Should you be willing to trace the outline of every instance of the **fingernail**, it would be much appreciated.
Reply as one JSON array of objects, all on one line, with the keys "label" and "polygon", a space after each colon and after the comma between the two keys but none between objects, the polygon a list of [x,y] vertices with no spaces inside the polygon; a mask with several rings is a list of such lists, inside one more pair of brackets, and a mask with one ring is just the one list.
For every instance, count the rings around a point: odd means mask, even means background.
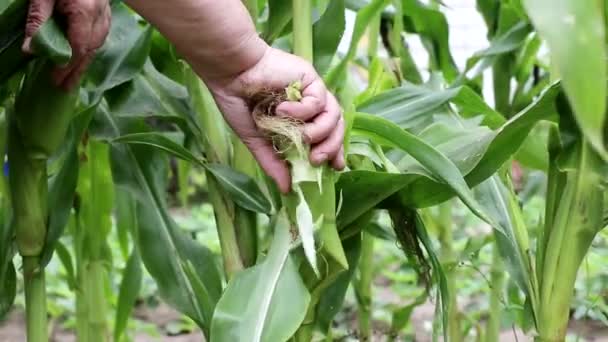
[{"label": "fingernail", "polygon": [[26,53],[31,53],[31,46],[30,48],[31,43],[31,39],[29,36],[27,39],[26,37],[22,45],[22,51]]},{"label": "fingernail", "polygon": [[338,167],[340,170],[344,168],[346,163],[345,164],[345,159],[344,154],[340,153],[338,157]]},{"label": "fingernail", "polygon": [[303,130],[302,134],[302,138],[304,142],[304,143],[309,144],[311,144],[312,139],[311,138],[307,132],[305,131],[307,130]]}]

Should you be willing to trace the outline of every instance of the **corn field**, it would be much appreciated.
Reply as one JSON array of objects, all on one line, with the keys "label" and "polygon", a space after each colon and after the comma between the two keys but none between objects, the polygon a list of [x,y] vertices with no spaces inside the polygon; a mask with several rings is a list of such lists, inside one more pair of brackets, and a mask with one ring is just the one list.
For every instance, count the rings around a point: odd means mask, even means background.
[{"label": "corn field", "polygon": [[[456,66],[449,44],[450,30],[441,0],[243,0],[261,37],[269,44],[309,60],[338,99],[345,119],[345,171],[311,165],[298,127],[278,122],[265,98],[252,97],[251,110],[291,166],[292,191],[283,195],[224,121],[208,87],[158,31],[120,1],[112,1],[112,29],[78,87],[68,92],[56,88],[49,79],[53,66],[66,63],[73,54],[60,24],[51,18],[33,38],[34,56],[21,53],[28,0],[0,0],[0,155],[5,156],[0,195],[0,318],[22,307],[28,342],[50,341],[53,327],[63,320],[80,341],[135,341],[134,310],[141,304],[145,289],[153,285],[155,296],[181,314],[208,341],[410,341],[421,335],[410,323],[413,311],[425,302],[435,306],[430,335],[434,341],[500,341],[502,330],[516,329],[533,341],[565,342],[576,305],[577,285],[591,250],[607,247],[596,240],[608,222],[608,211],[604,207],[608,177],[607,67],[606,60],[608,2],[601,0],[476,0],[477,9],[487,28],[488,47],[469,57],[464,68]],[[389,312],[386,328],[377,336],[377,275],[386,266],[377,259],[387,246],[398,246],[397,274],[409,274],[409,286],[418,288]],[[485,266],[484,311],[472,320],[458,300],[463,276],[458,267],[482,251],[490,251],[491,261]],[[210,233],[181,227],[174,212],[200,202],[212,208]],[[58,314],[57,294],[47,289],[58,273],[71,303],[69,314]],[[275,101],[300,100],[299,79],[272,92]],[[424,68],[414,59],[408,41],[420,40],[428,58]],[[337,322],[348,306],[354,313],[352,333],[344,335]],[[345,36],[347,16],[354,18],[352,34]],[[598,316],[608,325],[608,309]]]}]

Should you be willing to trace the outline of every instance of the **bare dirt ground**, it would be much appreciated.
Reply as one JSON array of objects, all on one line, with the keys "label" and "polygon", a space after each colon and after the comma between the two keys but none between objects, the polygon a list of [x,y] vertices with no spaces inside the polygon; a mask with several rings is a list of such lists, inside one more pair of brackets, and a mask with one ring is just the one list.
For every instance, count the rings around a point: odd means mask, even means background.
[{"label": "bare dirt ground", "polygon": [[[179,319],[180,315],[166,305],[160,305],[154,308],[142,307],[137,308],[134,315],[137,319],[150,323],[156,326],[161,334],[167,331],[167,326]],[[0,322],[0,342],[25,342],[25,329],[24,315],[21,310],[16,309],[11,312],[5,320]],[[416,332],[416,338],[413,342],[431,342],[431,337],[428,327],[433,318],[434,312],[434,304],[428,302],[416,308],[410,321]],[[597,322],[583,321],[574,321],[570,327],[570,332],[581,336],[580,342],[608,342],[608,328]],[[154,342],[158,341],[169,342],[199,342],[204,341],[203,335],[198,331],[194,331],[172,336],[166,335],[155,337],[141,333],[135,336],[135,342]],[[59,322],[51,322],[51,342],[77,342],[76,336],[73,331],[65,331]],[[533,338],[518,330],[507,329],[501,333],[499,342],[532,342]],[[381,335],[380,331],[386,331],[387,327],[377,326],[376,334],[373,338],[373,342],[381,342],[386,340],[386,336]],[[348,315],[353,327],[356,327],[356,317],[354,313]],[[352,338],[347,341],[357,340]]]},{"label": "bare dirt ground", "polygon": [[[4,321],[0,322],[0,342],[26,342],[24,313],[19,310],[13,310]],[[143,308],[138,308],[134,315],[139,319],[155,325],[159,328],[159,332],[164,332],[167,325],[179,319],[180,315],[166,305],[161,305],[153,309]],[[159,337],[155,337],[141,333],[136,336],[134,342],[154,342],[158,341],[169,342],[199,342],[204,341],[204,336],[198,331],[171,336],[167,335]],[[52,330],[50,340],[52,342],[76,342],[77,340],[74,332],[64,330],[58,322],[51,322]]]}]

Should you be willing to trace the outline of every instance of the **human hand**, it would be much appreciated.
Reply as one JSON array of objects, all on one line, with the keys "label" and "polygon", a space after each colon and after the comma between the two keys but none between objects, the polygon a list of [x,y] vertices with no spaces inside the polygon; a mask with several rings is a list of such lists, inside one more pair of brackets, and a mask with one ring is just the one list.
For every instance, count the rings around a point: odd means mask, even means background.
[{"label": "human hand", "polygon": [[298,57],[267,46],[265,51],[257,63],[236,76],[219,79],[206,80],[227,122],[250,150],[265,172],[275,180],[281,191],[285,193],[290,190],[291,178],[287,164],[275,150],[272,144],[256,126],[247,104],[248,97],[256,90],[265,89],[283,89],[294,81],[301,81],[303,98],[298,102],[283,102],[276,107],[277,114],[291,117],[304,122],[303,134],[305,142],[311,144],[310,161],[317,166],[327,161],[333,167],[339,170],[344,168],[345,164],[343,147],[344,123],[340,106],[334,96],[328,91],[323,82],[310,63]]},{"label": "human hand", "polygon": [[82,75],[94,57],[96,50],[102,46],[109,32],[111,20],[111,9],[108,0],[31,0],[27,17],[24,42],[22,48],[25,53],[32,53],[31,39],[44,22],[48,20],[54,11],[65,18],[67,26],[66,34],[72,50],[72,57],[69,63],[65,66],[58,67],[53,74],[54,81],[56,85],[65,89],[70,89],[78,84]]}]

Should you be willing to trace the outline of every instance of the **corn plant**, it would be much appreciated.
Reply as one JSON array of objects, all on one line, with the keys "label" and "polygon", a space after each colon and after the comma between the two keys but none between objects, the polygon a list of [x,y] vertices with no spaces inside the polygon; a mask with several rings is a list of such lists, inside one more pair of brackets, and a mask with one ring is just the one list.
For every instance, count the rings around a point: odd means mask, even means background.
[{"label": "corn plant", "polygon": [[[488,27],[489,47],[470,57],[463,69],[458,69],[449,49],[449,27],[440,2],[425,3],[415,0],[292,0],[244,1],[261,36],[271,45],[288,50],[310,61],[339,99],[347,123],[344,143],[348,167],[342,173],[310,165],[298,125],[280,120],[272,110],[279,101],[300,99],[298,81],[251,95],[252,114],[259,128],[265,130],[291,166],[293,190],[283,196],[258,166],[250,153],[224,122],[210,90],[163,37],[120,3],[113,4],[113,27],[107,42],[97,55],[79,88],[67,93],[51,86],[49,69],[70,59],[70,48],[58,26],[51,19],[34,38],[35,56],[25,56],[19,50],[27,1],[15,0],[0,8],[0,109],[2,129],[0,151],[8,155],[8,179],[1,183],[2,217],[0,235],[0,314],[8,311],[15,297],[17,269],[23,273],[28,341],[48,341],[44,267],[55,254],[63,264],[76,299],[76,330],[80,341],[126,340],[129,331],[127,323],[142,287],[143,267],[156,282],[160,298],[195,322],[209,341],[294,341],[332,340],[332,322],[342,306],[349,286],[355,290],[360,339],[373,338],[373,287],[375,246],[381,217],[388,217],[392,227],[383,236],[399,243],[427,291],[393,313],[391,336],[397,341],[414,308],[432,295],[438,304],[434,333],[450,341],[466,340],[465,313],[458,309],[455,265],[459,260],[452,242],[451,210],[458,202],[493,229],[494,257],[491,275],[490,311],[487,326],[477,330],[488,341],[498,340],[504,281],[516,284],[525,299],[519,304],[526,313],[516,322],[540,341],[564,341],[576,273],[596,233],[603,227],[605,171],[605,7],[572,0],[477,0],[477,6]],[[208,199],[213,208],[222,255],[216,255],[176,224],[170,214],[166,191],[171,161],[177,159],[181,188],[188,182],[188,172],[204,172]],[[525,225],[510,171],[512,162],[547,173],[546,208],[538,237]],[[108,241],[113,226],[127,264],[122,274],[113,323],[108,321],[107,284],[113,271]],[[429,55],[428,68],[421,68],[403,37],[418,35]],[[345,54],[337,53],[346,25],[346,10],[355,11],[354,28]],[[491,101],[481,91],[490,70],[493,93]],[[354,71],[364,70],[365,79],[361,87]],[[12,263],[15,251],[21,255],[21,267]],[[368,47],[361,55],[358,46],[367,37]],[[548,47],[550,59],[542,55],[542,43]]]}]

